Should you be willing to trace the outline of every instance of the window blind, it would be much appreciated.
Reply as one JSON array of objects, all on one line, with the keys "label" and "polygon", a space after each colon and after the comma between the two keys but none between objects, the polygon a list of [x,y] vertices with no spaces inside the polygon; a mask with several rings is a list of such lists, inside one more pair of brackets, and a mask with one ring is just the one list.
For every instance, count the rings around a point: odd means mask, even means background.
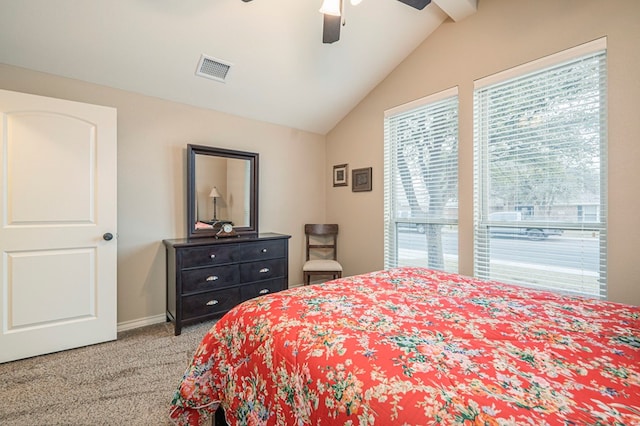
[{"label": "window blind", "polygon": [[457,241],[458,143],[458,106],[457,87],[385,112],[385,169],[384,173],[385,223],[385,267],[408,266],[421,266],[453,272],[457,272]]},{"label": "window blind", "polygon": [[588,54],[582,46],[578,56],[564,55],[561,62],[522,74],[502,79],[492,77],[490,84],[476,86],[474,94],[474,160],[475,164],[474,201],[474,267],[476,276],[561,292],[598,297],[606,297],[606,248],[607,212],[606,175],[606,51],[599,47]]}]

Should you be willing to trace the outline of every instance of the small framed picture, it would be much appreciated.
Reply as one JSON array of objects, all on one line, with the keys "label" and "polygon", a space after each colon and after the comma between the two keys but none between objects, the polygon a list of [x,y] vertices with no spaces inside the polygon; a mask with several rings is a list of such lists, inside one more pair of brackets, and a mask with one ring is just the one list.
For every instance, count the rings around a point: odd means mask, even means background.
[{"label": "small framed picture", "polygon": [[352,170],[352,191],[357,192],[372,191],[372,167],[356,169]]},{"label": "small framed picture", "polygon": [[342,186],[347,186],[348,184],[347,180],[348,170],[348,164],[337,165],[333,166],[333,187]]}]

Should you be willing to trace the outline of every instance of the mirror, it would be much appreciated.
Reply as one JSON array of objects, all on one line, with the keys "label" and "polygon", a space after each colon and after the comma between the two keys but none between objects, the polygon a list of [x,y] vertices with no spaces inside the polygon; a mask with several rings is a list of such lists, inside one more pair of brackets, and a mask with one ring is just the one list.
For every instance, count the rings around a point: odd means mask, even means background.
[{"label": "mirror", "polygon": [[254,153],[189,144],[187,148],[187,197],[188,237],[211,237],[216,235],[223,223],[231,222],[237,234],[243,236],[258,235],[258,154]]}]

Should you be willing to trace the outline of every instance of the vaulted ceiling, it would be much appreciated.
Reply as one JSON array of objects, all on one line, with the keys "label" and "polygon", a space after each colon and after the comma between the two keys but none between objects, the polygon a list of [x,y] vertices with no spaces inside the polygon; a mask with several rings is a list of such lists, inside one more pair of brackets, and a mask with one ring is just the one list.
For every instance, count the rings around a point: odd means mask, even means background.
[{"label": "vaulted ceiling", "polygon": [[[475,12],[477,0],[436,0],[420,11],[395,0],[363,0],[357,7],[344,0],[343,25],[339,42],[322,44],[323,16],[319,11],[321,0],[155,0],[0,0],[0,62],[259,120],[322,134],[330,130],[430,34],[447,19],[458,21]],[[214,61],[229,65],[224,82],[196,75],[202,54]]]}]

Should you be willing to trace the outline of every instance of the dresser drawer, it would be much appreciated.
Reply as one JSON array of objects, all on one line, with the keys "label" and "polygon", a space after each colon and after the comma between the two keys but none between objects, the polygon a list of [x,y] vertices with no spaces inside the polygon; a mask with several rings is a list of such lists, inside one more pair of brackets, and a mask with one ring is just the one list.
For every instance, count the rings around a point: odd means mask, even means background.
[{"label": "dresser drawer", "polygon": [[181,271],[182,285],[182,293],[186,293],[207,290],[213,290],[234,285],[240,283],[240,269],[238,264],[216,267],[189,269]]},{"label": "dresser drawer", "polygon": [[245,282],[249,282],[283,277],[285,272],[286,263],[284,259],[273,259],[246,263],[240,265],[240,273],[241,281]]},{"label": "dresser drawer", "polygon": [[276,240],[274,241],[260,241],[242,245],[242,247],[239,247],[240,257],[243,261],[250,261],[264,259],[271,259],[284,257],[286,252],[286,247],[287,241],[280,241]]},{"label": "dresser drawer", "polygon": [[212,245],[205,247],[201,247],[185,248],[180,250],[180,254],[182,260],[181,264],[182,268],[186,268],[206,266],[212,266],[234,262],[238,257],[238,247],[235,245]]},{"label": "dresser drawer", "polygon": [[197,295],[184,296],[182,299],[183,309],[183,319],[186,319],[226,312],[242,301],[240,295],[239,288],[227,289],[197,294]]},{"label": "dresser drawer", "polygon": [[260,296],[277,292],[285,289],[285,280],[282,278],[279,279],[271,280],[252,284],[241,287],[241,298],[244,300],[248,300]]}]

